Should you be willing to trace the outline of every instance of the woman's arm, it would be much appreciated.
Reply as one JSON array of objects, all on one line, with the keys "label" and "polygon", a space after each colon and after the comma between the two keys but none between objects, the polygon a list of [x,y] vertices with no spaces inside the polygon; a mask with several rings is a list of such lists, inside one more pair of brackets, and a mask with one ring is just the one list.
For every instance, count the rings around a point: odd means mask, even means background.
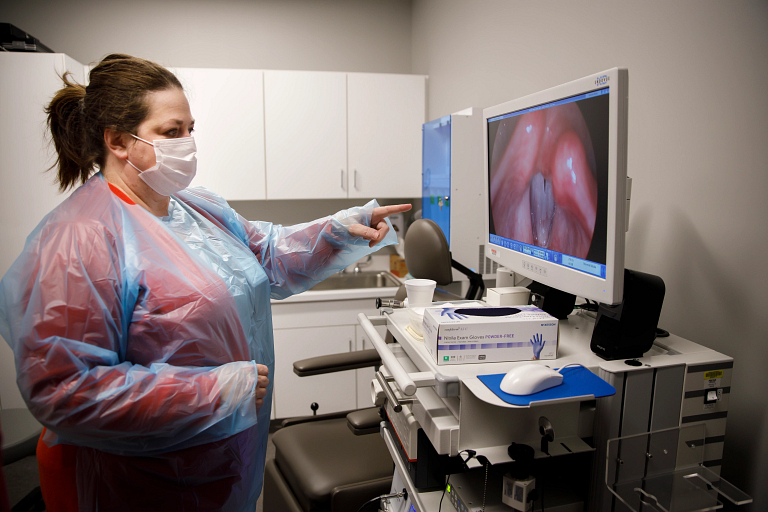
[{"label": "woman's arm", "polygon": [[364,206],[352,208],[312,222],[286,227],[265,222],[251,222],[245,224],[248,245],[260,261],[270,280],[273,298],[282,298],[305,291],[326,278],[382,247],[397,243],[397,238],[387,217],[392,214],[410,209],[410,205],[379,207],[377,201],[373,200]]},{"label": "woman's arm", "polygon": [[387,217],[392,214],[409,210],[411,205],[399,205],[380,207],[374,199],[364,206],[352,208],[312,222],[291,226],[283,226],[261,221],[249,222],[235,212],[223,198],[202,187],[185,189],[178,196],[197,211],[230,232],[248,246],[259,260],[269,279],[273,298],[283,298],[305,291],[321,281],[380,248],[397,243],[397,238]]}]

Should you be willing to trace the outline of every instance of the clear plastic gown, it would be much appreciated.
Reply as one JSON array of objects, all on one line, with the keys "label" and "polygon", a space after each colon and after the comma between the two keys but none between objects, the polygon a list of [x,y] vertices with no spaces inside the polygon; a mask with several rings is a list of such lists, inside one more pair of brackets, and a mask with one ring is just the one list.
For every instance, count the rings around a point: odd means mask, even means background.
[{"label": "clear plastic gown", "polygon": [[369,249],[367,240],[349,235],[348,227],[355,223],[369,224],[375,201],[310,223],[289,227],[243,220],[222,198],[202,188],[188,188],[171,199],[168,217],[156,218],[140,206],[129,204],[111,192],[102,174],[95,175],[45,218],[31,234],[22,253],[0,283],[0,334],[14,348],[18,387],[31,412],[52,434],[48,441],[78,445],[78,490],[81,509],[253,510],[261,490],[272,397],[272,384],[259,412],[255,406],[256,363],[267,365],[274,380],[274,356],[270,298],[280,299],[301,292],[380,247],[397,242],[393,229],[377,247]]}]

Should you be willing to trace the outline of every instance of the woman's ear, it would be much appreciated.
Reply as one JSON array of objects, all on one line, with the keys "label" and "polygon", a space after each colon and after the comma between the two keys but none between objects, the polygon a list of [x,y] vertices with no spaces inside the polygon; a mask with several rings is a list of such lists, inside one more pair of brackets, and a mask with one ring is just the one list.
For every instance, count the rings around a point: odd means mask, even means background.
[{"label": "woman's ear", "polygon": [[128,159],[128,146],[131,142],[131,138],[128,134],[109,128],[105,128],[104,133],[104,141],[106,146],[110,152],[120,159]]}]

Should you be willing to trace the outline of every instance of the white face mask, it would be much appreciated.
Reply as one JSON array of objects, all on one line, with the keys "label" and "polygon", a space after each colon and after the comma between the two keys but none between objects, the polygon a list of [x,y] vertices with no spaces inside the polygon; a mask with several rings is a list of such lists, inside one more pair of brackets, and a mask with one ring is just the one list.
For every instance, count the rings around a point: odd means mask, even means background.
[{"label": "white face mask", "polygon": [[162,139],[157,139],[151,142],[132,135],[136,139],[154,146],[156,157],[156,165],[146,170],[142,171],[127,159],[127,162],[139,172],[139,177],[151,188],[160,195],[169,196],[178,192],[189,186],[196,173],[196,145],[193,137]]}]

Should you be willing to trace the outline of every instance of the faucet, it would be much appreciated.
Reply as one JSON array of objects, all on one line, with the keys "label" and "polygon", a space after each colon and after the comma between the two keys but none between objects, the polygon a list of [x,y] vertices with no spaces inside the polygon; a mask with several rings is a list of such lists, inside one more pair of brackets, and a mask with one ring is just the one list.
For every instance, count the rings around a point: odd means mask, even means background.
[{"label": "faucet", "polygon": [[372,259],[372,255],[369,254],[366,258],[365,262],[359,262],[355,265],[354,270],[356,274],[360,272],[362,267],[363,268],[369,266],[373,263]]}]

